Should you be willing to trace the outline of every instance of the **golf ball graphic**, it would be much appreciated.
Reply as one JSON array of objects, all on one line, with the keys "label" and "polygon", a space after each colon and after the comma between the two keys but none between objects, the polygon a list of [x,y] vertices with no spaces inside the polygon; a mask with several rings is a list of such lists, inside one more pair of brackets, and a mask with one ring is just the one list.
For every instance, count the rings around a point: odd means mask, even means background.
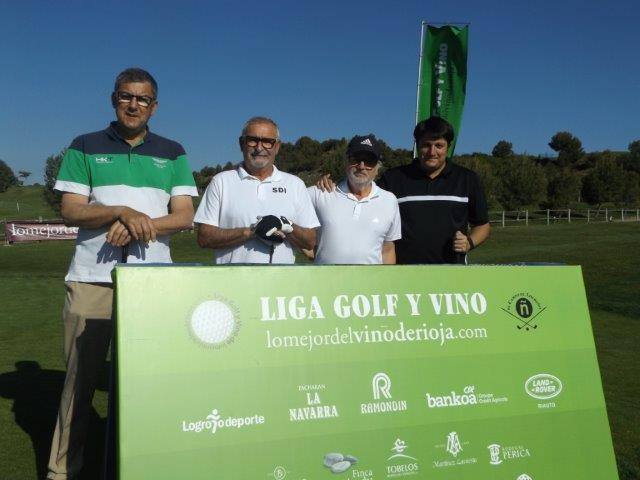
[{"label": "golf ball graphic", "polygon": [[196,338],[206,345],[213,346],[223,344],[229,340],[237,329],[237,324],[233,310],[224,302],[217,300],[210,300],[202,303],[195,308],[191,317],[190,324],[192,332]]}]

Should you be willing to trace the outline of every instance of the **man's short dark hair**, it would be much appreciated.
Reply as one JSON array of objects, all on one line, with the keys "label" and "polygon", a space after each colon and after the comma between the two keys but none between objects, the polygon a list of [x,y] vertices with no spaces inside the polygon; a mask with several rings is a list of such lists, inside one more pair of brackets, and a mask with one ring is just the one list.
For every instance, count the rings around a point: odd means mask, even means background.
[{"label": "man's short dark hair", "polygon": [[452,125],[441,117],[433,116],[418,123],[415,128],[413,134],[416,143],[418,143],[422,140],[435,140],[440,138],[444,138],[448,144],[451,144],[454,138],[454,130]]},{"label": "man's short dark hair", "polygon": [[114,92],[117,92],[122,84],[129,83],[148,83],[152,86],[154,98],[157,98],[158,90],[158,86],[156,81],[150,73],[140,68],[132,67],[133,68],[128,68],[118,74],[115,81]]}]

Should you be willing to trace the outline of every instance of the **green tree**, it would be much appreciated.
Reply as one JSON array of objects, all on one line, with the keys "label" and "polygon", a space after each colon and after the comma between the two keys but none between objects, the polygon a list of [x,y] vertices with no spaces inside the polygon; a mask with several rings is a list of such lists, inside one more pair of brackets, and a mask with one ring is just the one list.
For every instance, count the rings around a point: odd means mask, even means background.
[{"label": "green tree", "polygon": [[610,157],[603,157],[596,162],[596,167],[584,177],[582,192],[584,200],[591,204],[600,206],[604,203],[611,202],[620,203],[622,200],[622,194],[625,182],[625,173],[620,163]]},{"label": "green tree", "polygon": [[554,135],[548,145],[551,148],[558,153],[557,164],[562,167],[572,166],[579,162],[584,155],[584,152],[581,141],[570,133],[562,130]]},{"label": "green tree", "polygon": [[636,207],[640,206],[640,174],[633,172],[626,172],[624,179],[621,202],[625,207]]},{"label": "green tree", "polygon": [[546,167],[552,169],[547,174],[548,179],[547,190],[547,197],[546,206],[549,208],[566,208],[570,206],[572,202],[578,202],[582,186],[582,180],[578,173],[568,168],[554,169],[551,167]]},{"label": "green tree", "polygon": [[492,150],[492,156],[499,158],[507,158],[514,155],[512,143],[505,140],[500,140],[495,145]]},{"label": "green tree", "polygon": [[547,182],[543,168],[530,158],[523,156],[516,156],[507,162],[501,162],[498,172],[501,183],[499,198],[500,204],[505,208],[510,210],[528,207],[538,207],[540,203],[545,199]]},{"label": "green tree", "polygon": [[483,187],[489,209],[501,208],[499,201],[499,196],[501,184],[500,180],[495,172],[495,167],[490,156],[479,154],[473,154],[471,155],[462,155],[453,157],[454,162],[471,170],[477,173]]},{"label": "green tree", "polygon": [[18,181],[12,170],[4,161],[0,159],[0,193],[4,192],[11,186],[17,185]]},{"label": "green tree", "polygon": [[46,160],[45,165],[45,171],[44,178],[45,182],[44,197],[47,202],[56,212],[60,212],[61,197],[62,197],[61,193],[53,189],[57,178],[64,154],[66,150],[64,150],[56,155],[49,156]]},{"label": "green tree", "polygon": [[626,158],[624,164],[624,169],[632,172],[640,173],[640,140],[635,140],[628,145],[629,154]]}]

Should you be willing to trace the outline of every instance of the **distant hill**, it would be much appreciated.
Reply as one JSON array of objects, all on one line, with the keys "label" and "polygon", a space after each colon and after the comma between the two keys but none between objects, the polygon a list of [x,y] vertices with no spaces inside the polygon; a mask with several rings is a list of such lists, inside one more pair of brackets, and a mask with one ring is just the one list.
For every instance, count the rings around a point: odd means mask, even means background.
[{"label": "distant hill", "polygon": [[44,198],[44,187],[40,185],[31,185],[29,186],[14,186],[9,188],[6,192],[0,193],[0,220],[9,219],[40,219],[54,219],[60,217],[46,202]]}]

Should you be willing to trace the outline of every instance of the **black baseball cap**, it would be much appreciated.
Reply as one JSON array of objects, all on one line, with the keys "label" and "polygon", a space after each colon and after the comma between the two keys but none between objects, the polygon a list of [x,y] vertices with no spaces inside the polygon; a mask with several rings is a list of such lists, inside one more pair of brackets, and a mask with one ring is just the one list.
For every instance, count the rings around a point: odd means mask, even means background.
[{"label": "black baseball cap", "polygon": [[347,157],[352,157],[359,153],[367,153],[371,155],[376,159],[380,161],[382,158],[382,154],[380,146],[374,134],[369,134],[364,136],[354,136],[350,141],[347,148]]}]

